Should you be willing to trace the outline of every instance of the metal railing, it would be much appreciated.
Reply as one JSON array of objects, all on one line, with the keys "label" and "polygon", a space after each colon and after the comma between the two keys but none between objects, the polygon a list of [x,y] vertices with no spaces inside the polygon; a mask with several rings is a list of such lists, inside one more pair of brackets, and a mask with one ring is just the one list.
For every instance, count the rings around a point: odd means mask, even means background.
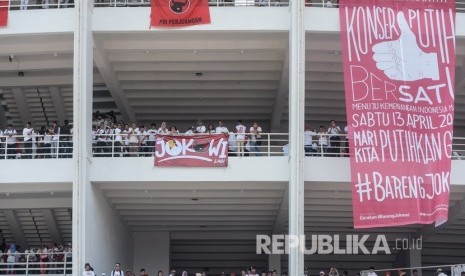
[{"label": "metal railing", "polygon": [[[4,7],[8,7],[9,10],[20,10],[35,9],[74,8],[74,0],[10,0],[8,1],[0,1],[0,8]],[[209,5],[219,7],[272,7],[289,6],[289,0],[209,0]],[[150,0],[96,0],[94,3],[94,7],[148,7],[151,5]],[[309,7],[332,8],[338,8],[338,0],[302,0],[305,1],[305,6]],[[456,8],[457,12],[465,12],[465,0],[456,0]]]},{"label": "metal railing", "polygon": [[[15,135],[13,140],[8,136],[0,136],[0,159],[37,159],[60,158],[71,158],[73,153],[73,143],[71,135],[54,135],[53,137],[46,139],[41,135],[35,135],[30,141],[24,141],[24,136],[20,135]],[[132,134],[133,137],[129,138],[128,134],[103,134],[105,135],[94,134],[92,141],[92,153],[94,157],[152,157],[155,147],[155,142],[153,136]],[[261,156],[287,156],[289,153],[289,137],[287,133],[261,133],[261,139],[252,139],[251,135],[247,134],[243,144],[238,144],[235,138],[235,134],[231,134],[228,143],[230,156],[250,157]],[[349,143],[345,134],[334,135],[326,134],[315,134],[303,149],[306,156],[335,157],[348,157],[353,148]],[[465,137],[454,137],[452,143],[452,160],[465,160]],[[240,151],[240,146],[244,146],[244,152]]]},{"label": "metal railing", "polygon": [[[253,7],[272,7],[289,6],[289,0],[209,0],[209,5],[219,7],[246,7],[244,6]],[[97,0],[94,4],[95,7],[137,7],[150,6],[150,0]],[[305,1],[305,6],[309,7],[332,8],[339,8],[338,0],[302,0]],[[459,12],[465,12],[465,0],[456,0],[456,10]]]},{"label": "metal railing", "polygon": [[[128,139],[128,134],[121,134],[117,135],[111,134],[94,135],[93,140],[93,157],[148,157],[152,156],[155,148],[155,141],[153,137],[151,141],[144,135],[133,134],[133,139]],[[261,139],[255,140],[251,139],[251,135],[247,134],[246,140],[244,142],[244,153],[238,150],[238,145],[235,139],[235,134],[230,134],[229,144],[229,156],[249,157],[262,156],[287,156],[289,153],[289,137],[287,133],[261,133]],[[306,156],[335,157],[349,157],[350,153],[353,148],[349,143],[346,134],[333,135],[329,134],[315,134],[303,149]],[[465,137],[455,137],[452,144],[453,154],[452,159],[465,160]],[[139,141],[146,140],[143,142]]]},{"label": "metal railing", "polygon": [[[95,135],[93,138],[93,157],[148,157],[152,156],[155,148],[155,140],[145,136],[145,141],[141,142],[144,135],[132,134],[135,138],[131,139],[127,134],[107,134],[103,135]],[[283,156],[283,146],[288,143],[288,133],[262,133],[260,139],[251,140],[249,134],[242,145],[237,142],[234,134],[230,134],[230,138],[228,142],[229,148],[229,156]],[[243,146],[244,148],[243,154],[239,154],[239,147]],[[193,136],[197,134],[188,135],[184,134],[178,134],[175,136]]]},{"label": "metal railing", "polygon": [[[290,0],[209,0],[209,6],[224,7],[253,7],[251,6],[260,7],[273,7],[288,6]],[[94,3],[94,7],[150,7],[150,0],[98,0]]]},{"label": "metal railing", "polygon": [[74,8],[74,0],[16,0],[2,1],[0,0],[0,8],[8,7],[9,10],[24,10],[47,9],[53,9],[70,8]]},{"label": "metal railing", "polygon": [[60,158],[71,158],[73,149],[72,139],[72,135],[58,135],[51,135],[47,138],[43,135],[34,135],[31,137],[26,137],[27,141],[24,142],[25,136],[21,135],[16,135],[10,136],[6,135],[0,136],[0,159],[37,159]]},{"label": "metal railing", "polygon": [[[13,275],[17,276],[40,275],[50,274],[59,275],[72,275],[72,252],[59,252],[47,253],[47,258],[41,259],[42,253],[38,252],[36,253],[12,253],[15,259],[15,262],[8,262],[0,263],[0,275]],[[5,253],[3,254],[7,255],[9,254]]]}]

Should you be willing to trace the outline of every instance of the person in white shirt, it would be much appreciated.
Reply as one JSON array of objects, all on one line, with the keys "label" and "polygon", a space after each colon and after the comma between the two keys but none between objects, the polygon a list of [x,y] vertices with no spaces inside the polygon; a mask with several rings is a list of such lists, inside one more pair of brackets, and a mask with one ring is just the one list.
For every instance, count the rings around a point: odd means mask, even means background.
[{"label": "person in white shirt", "polygon": [[45,134],[44,135],[43,142],[44,152],[43,150],[44,158],[51,158],[50,153],[51,155],[51,150],[53,135],[53,130],[54,129],[51,128],[47,129]]},{"label": "person in white shirt", "polygon": [[223,127],[223,123],[220,119],[220,121],[218,121],[218,126],[216,128],[216,133],[222,133],[226,134],[229,133],[228,128],[224,126]]},{"label": "person in white shirt", "polygon": [[318,145],[322,153],[326,153],[328,148],[328,135],[326,131],[324,126],[320,126],[320,128],[318,134],[319,138]]},{"label": "person in white shirt", "polygon": [[436,271],[437,276],[447,276],[447,274],[445,274],[441,268],[438,268]]},{"label": "person in white shirt", "polygon": [[58,149],[59,134],[60,132],[61,131],[57,121],[54,121],[52,124],[53,134],[51,148],[51,154],[53,158],[57,157]]},{"label": "person in white shirt", "polygon": [[5,143],[7,154],[7,159],[15,159],[16,157],[16,150],[17,136],[16,138],[17,133],[15,129],[13,129],[13,125],[11,124],[9,124],[4,132],[5,137],[6,135],[6,141],[5,139],[6,145]]},{"label": "person in white shirt", "polygon": [[27,159],[31,159],[32,155],[32,140],[34,132],[34,130],[31,125],[31,122],[27,122],[27,123],[24,129],[23,130],[23,139],[24,143],[23,146],[25,150],[25,154],[24,158]]},{"label": "person in white shirt", "polygon": [[330,141],[330,148],[329,152],[330,152],[332,157],[336,157],[339,156],[340,152],[340,139],[341,141],[340,134],[342,133],[340,128],[336,124],[335,120],[330,120],[330,125],[327,132],[328,132],[329,137]]},{"label": "person in white shirt", "polygon": [[216,132],[216,130],[213,124],[209,124],[207,129],[207,133],[210,134],[215,134]]},{"label": "person in white shirt", "polygon": [[18,254],[17,250],[16,252],[16,248],[15,244],[11,243],[10,247],[6,253],[7,257],[6,261],[7,263],[7,267],[9,270],[8,269],[7,274],[13,274],[16,273],[12,270],[9,269],[15,269],[14,268],[14,264],[16,261]]},{"label": "person in white shirt", "polygon": [[166,122],[163,122],[162,121],[161,126],[158,130],[158,134],[166,135],[169,134],[169,129],[167,128],[167,124]]},{"label": "person in white shirt", "polygon": [[316,150],[313,146],[313,136],[316,136],[317,134],[315,131],[310,129],[311,128],[307,126],[305,127],[304,136],[304,143],[305,155],[308,156],[312,156],[315,152],[316,154]]},{"label": "person in white shirt", "polygon": [[89,263],[86,263],[85,266],[82,276],[95,276],[95,273],[94,273],[92,268]]},{"label": "person in white shirt", "polygon": [[244,149],[245,145],[246,127],[242,124],[242,120],[238,120],[235,130],[236,136],[236,148],[237,154],[239,157],[243,157],[245,154]]},{"label": "person in white shirt", "polygon": [[132,124],[128,131],[128,136],[129,146],[128,151],[131,157],[135,157],[139,154],[136,153],[139,151],[139,140],[138,135],[139,129],[137,128],[135,123],[132,123]]},{"label": "person in white shirt", "polygon": [[102,123],[97,131],[97,142],[96,153],[96,157],[105,157],[107,152],[108,152],[107,138],[107,126],[103,124]]},{"label": "person in white shirt", "polygon": [[185,135],[193,135],[195,132],[195,128],[196,127],[192,126],[185,132]]},{"label": "person in white shirt", "polygon": [[121,123],[118,123],[114,129],[113,131],[114,133],[114,156],[121,157],[123,139],[122,134],[122,129]]},{"label": "person in white shirt", "polygon": [[250,269],[250,274],[249,272],[248,276],[259,276],[256,271],[256,268],[253,266],[251,266]]},{"label": "person in white shirt", "polygon": [[254,153],[256,157],[260,155],[260,147],[262,142],[262,138],[261,133],[262,133],[262,129],[255,120],[249,130],[250,134],[250,152]]},{"label": "person in white shirt", "polygon": [[122,270],[121,269],[121,265],[120,263],[116,263],[114,266],[114,270],[111,272],[111,276],[124,276],[124,274]]},{"label": "person in white shirt", "polygon": [[149,150],[150,153],[154,152],[155,148],[155,143],[158,132],[156,128],[156,124],[154,123],[152,123],[150,129],[147,130],[147,136],[148,134],[147,142],[147,146]]},{"label": "person in white shirt", "polygon": [[148,149],[147,145],[147,141],[148,135],[147,137],[147,132],[144,125],[141,125],[139,128],[138,133],[139,141],[141,156],[146,156],[149,149]]},{"label": "person in white shirt", "polygon": [[177,130],[176,126],[172,125],[171,127],[170,125],[170,129],[169,134],[172,135],[178,135],[179,133],[178,128]]},{"label": "person in white shirt", "polygon": [[229,155],[234,156],[236,155],[237,148],[236,145],[236,137],[234,133],[229,133],[228,142],[228,149]]},{"label": "person in white shirt", "polygon": [[372,266],[370,267],[369,268],[369,273],[368,271],[367,276],[379,276],[375,273],[377,272],[374,272],[374,267]]},{"label": "person in white shirt", "polygon": [[201,134],[206,133],[206,127],[204,126],[202,121],[200,120],[198,121],[197,122],[196,133],[200,133]]}]

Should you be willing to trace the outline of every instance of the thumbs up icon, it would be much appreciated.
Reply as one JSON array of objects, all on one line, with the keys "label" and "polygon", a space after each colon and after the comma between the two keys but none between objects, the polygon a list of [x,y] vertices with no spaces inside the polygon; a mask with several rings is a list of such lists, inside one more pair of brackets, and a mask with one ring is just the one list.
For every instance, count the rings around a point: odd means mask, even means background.
[{"label": "thumbs up icon", "polygon": [[385,75],[392,80],[409,81],[414,81],[427,78],[435,80],[439,80],[439,71],[437,57],[437,53],[426,53],[418,46],[415,34],[413,32],[410,28],[402,11],[397,14],[397,21],[400,31],[400,35],[397,40],[382,42],[374,45],[372,49],[374,53],[373,58],[376,63],[376,67],[380,70],[384,71]]}]

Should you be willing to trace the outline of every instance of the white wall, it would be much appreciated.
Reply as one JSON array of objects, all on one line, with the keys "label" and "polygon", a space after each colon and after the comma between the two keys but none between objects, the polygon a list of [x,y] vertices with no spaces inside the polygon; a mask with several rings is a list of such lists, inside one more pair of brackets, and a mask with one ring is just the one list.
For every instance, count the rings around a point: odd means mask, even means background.
[{"label": "white wall", "polygon": [[[93,158],[91,176],[91,181],[95,182],[120,181],[220,181],[274,181],[272,182],[288,181],[288,157],[271,157],[267,158],[263,157],[257,158],[249,157],[241,158],[235,157],[229,158],[228,167],[222,168],[197,168],[175,167],[155,167],[153,157],[123,158],[100,158]],[[101,173],[109,170],[107,169],[111,167],[111,173]],[[127,168],[132,168],[129,174]]]},{"label": "white wall", "polygon": [[[42,159],[38,160],[34,159],[16,159],[12,160],[2,160],[0,168],[0,184],[13,183],[35,183],[43,192],[44,188],[40,184],[61,183],[71,183],[73,179],[72,159]],[[68,190],[72,190],[70,186]]]},{"label": "white wall", "polygon": [[50,9],[42,10],[40,9],[23,11],[19,10],[11,11],[9,12],[8,27],[4,28],[0,28],[0,35],[5,34],[17,35],[22,34],[34,34],[45,33],[49,34],[56,33],[72,33],[74,30],[74,12],[75,10],[71,8],[65,9]]},{"label": "white wall", "polygon": [[85,240],[86,244],[85,261],[90,263],[94,267],[96,275],[103,273],[109,274],[113,268],[115,262],[121,263],[123,269],[132,268],[133,264],[133,240],[132,236],[116,215],[112,208],[102,195],[101,191],[91,185],[90,189],[88,189],[86,211],[86,226]]},{"label": "white wall", "polygon": [[94,10],[94,17],[93,32],[100,32],[127,31],[159,31],[182,32],[190,30],[227,31],[242,31],[246,30],[253,31],[265,31],[269,30],[278,31],[287,31],[289,27],[289,7],[214,7],[210,8],[210,15],[212,24],[200,25],[182,29],[173,29],[165,30],[149,29],[150,11],[150,7],[132,7],[130,8],[98,8]]},{"label": "white wall", "polygon": [[152,232],[148,233],[142,232],[133,234],[134,238],[134,267],[133,271],[138,273],[141,268],[145,268],[149,275],[156,275],[159,270],[163,270],[164,274],[168,276],[170,255],[170,234],[167,230],[162,232]]}]

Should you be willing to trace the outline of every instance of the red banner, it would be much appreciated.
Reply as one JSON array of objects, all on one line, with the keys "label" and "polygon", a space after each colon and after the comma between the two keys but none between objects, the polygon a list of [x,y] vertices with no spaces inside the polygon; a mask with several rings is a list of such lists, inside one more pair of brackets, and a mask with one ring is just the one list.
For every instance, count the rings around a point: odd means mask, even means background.
[{"label": "red banner", "polygon": [[210,17],[208,0],[151,0],[151,26],[160,27],[182,27],[203,24],[210,24]]},{"label": "red banner", "polygon": [[8,19],[8,15],[9,9],[8,11],[9,5],[9,0],[0,0],[0,27],[3,27],[7,26]]},{"label": "red banner", "polygon": [[155,166],[176,166],[199,167],[226,167],[228,163],[228,134],[213,134],[211,135],[179,136],[161,135],[157,136],[155,148]]},{"label": "red banner", "polygon": [[345,94],[350,146],[354,228],[362,228],[434,223],[438,225],[447,221],[450,189],[451,148],[453,132],[454,108],[455,49],[455,1],[379,0],[340,0],[340,14],[342,45],[344,64]]}]

